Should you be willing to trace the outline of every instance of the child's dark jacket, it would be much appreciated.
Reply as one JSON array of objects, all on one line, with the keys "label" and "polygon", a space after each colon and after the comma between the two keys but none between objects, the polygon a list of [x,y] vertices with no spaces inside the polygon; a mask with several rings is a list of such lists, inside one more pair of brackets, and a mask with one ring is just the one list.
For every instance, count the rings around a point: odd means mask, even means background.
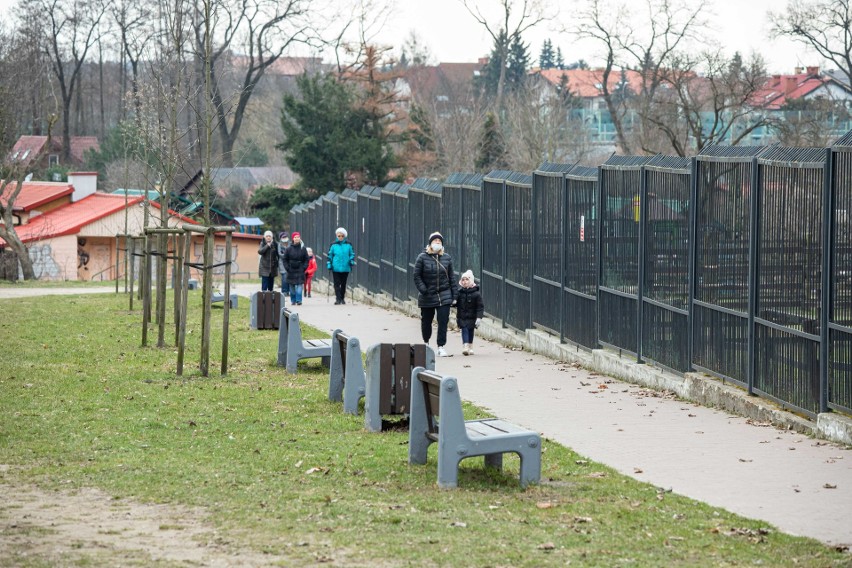
[{"label": "child's dark jacket", "polygon": [[460,328],[474,327],[476,319],[484,317],[484,304],[479,290],[479,286],[477,285],[470,288],[459,287],[457,299],[457,323]]}]

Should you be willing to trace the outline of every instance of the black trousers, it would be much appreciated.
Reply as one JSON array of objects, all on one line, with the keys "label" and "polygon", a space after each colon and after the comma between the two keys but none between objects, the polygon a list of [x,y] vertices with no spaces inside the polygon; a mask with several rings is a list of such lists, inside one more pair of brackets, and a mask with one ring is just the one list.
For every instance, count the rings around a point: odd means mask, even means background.
[{"label": "black trousers", "polygon": [[437,314],[438,329],[437,334],[437,345],[440,347],[446,345],[447,331],[451,307],[450,305],[435,307],[425,307],[421,308],[421,329],[423,341],[428,343],[432,334],[432,323],[436,314]]},{"label": "black trousers", "polygon": [[342,302],[344,299],[346,287],[346,283],[348,279],[349,272],[332,272],[333,279],[333,283],[337,302]]}]

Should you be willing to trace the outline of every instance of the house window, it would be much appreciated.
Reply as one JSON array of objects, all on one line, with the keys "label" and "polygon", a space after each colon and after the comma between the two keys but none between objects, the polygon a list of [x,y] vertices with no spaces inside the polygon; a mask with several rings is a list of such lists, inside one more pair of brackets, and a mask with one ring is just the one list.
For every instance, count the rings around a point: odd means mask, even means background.
[{"label": "house window", "polygon": [[48,163],[49,167],[51,167],[59,165],[59,155],[57,154],[50,154]]}]

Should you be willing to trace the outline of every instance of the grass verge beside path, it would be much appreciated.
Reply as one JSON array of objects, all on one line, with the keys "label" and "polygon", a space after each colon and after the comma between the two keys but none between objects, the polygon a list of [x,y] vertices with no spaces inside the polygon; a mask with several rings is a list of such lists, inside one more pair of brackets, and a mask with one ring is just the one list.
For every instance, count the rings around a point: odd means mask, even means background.
[{"label": "grass verge beside path", "polygon": [[[200,296],[191,296],[186,377],[175,377],[175,349],[140,348],[140,312],[128,312],[126,296],[122,294],[31,298],[0,301],[3,352],[0,356],[0,465],[0,484],[34,484],[46,488],[98,488],[120,498],[205,508],[218,528],[241,546],[291,559],[288,565],[369,566],[639,566],[850,566],[852,558],[812,540],[780,534],[769,526],[640,483],[545,439],[541,485],[521,491],[517,484],[518,462],[507,457],[503,473],[483,470],[481,457],[463,461],[459,490],[438,490],[434,449],[426,466],[407,465],[407,431],[395,430],[373,435],[363,429],[363,417],[344,415],[340,406],[327,400],[327,374],[315,363],[302,364],[294,377],[276,366],[277,332],[249,330],[247,302],[231,312],[230,376],[202,378],[196,371],[200,330]],[[222,310],[216,309],[213,320],[213,358],[218,357]],[[483,416],[480,410],[466,405],[467,418]],[[319,337],[315,330],[305,329],[306,337]]]}]

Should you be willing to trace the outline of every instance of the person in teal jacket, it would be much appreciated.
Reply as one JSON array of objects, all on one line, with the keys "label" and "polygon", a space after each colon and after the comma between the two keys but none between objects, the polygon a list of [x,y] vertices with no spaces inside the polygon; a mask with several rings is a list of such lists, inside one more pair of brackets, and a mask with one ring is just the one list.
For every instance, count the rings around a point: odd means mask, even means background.
[{"label": "person in teal jacket", "polygon": [[347,239],[348,234],[344,227],[340,227],[335,230],[336,236],[336,240],[330,245],[327,259],[326,268],[332,271],[333,281],[336,299],[335,305],[345,304],[345,296],[346,284],[351,268],[355,263],[355,255],[353,246]]}]

